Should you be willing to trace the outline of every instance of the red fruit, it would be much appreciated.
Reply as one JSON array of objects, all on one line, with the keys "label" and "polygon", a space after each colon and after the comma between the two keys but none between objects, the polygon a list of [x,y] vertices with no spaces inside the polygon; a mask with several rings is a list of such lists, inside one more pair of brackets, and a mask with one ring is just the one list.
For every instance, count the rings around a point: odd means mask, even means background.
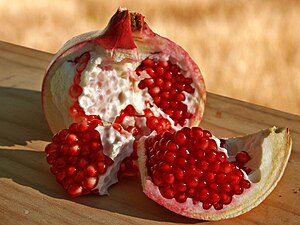
[{"label": "red fruit", "polygon": [[100,194],[107,194],[107,190],[109,186],[118,181],[117,177],[121,162],[126,158],[130,156],[133,150],[133,137],[127,132],[123,130],[120,132],[110,125],[104,125],[100,120],[94,120],[90,121],[84,121],[71,124],[69,128],[63,130],[66,138],[60,139],[61,132],[53,136],[53,142],[46,146],[45,151],[47,154],[48,163],[50,164],[52,173],[56,176],[57,180],[69,194],[74,197],[96,192]]},{"label": "red fruit", "polygon": [[[144,193],[153,200],[172,211],[188,217],[207,220],[218,220],[237,216],[248,211],[263,201],[274,188],[281,177],[291,150],[291,141],[287,129],[270,128],[248,136],[229,139],[223,141],[222,147],[219,146],[221,142],[208,131],[197,128],[185,128],[176,132],[156,134],[139,141],[138,145],[139,165]],[[236,161],[240,163],[248,163],[252,170],[252,174],[248,177],[244,171],[235,165]],[[167,147],[157,145],[162,139],[167,143]],[[177,147],[169,147],[171,143],[176,143]],[[168,164],[168,170],[166,171],[164,164]],[[183,149],[190,154],[183,154]],[[227,159],[227,155],[232,156]]]},{"label": "red fruit", "polygon": [[198,125],[202,117],[204,109],[206,94],[203,78],[197,65],[181,47],[168,39],[160,36],[151,30],[141,14],[132,12],[125,9],[119,9],[111,19],[104,31],[96,31],[80,35],[68,41],[56,55],[49,66],[44,79],[42,88],[43,110],[51,130],[55,133],[64,128],[68,127],[72,122],[97,118],[110,123],[116,122],[120,124],[127,130],[137,137],[150,134],[151,131],[161,132],[167,130],[173,130],[177,127]]}]

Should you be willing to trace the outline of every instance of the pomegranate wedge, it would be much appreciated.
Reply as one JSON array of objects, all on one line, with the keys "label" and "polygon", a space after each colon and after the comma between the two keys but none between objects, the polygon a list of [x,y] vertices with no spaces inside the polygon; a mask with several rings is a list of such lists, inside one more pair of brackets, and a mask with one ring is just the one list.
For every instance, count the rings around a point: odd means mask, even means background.
[{"label": "pomegranate wedge", "polygon": [[139,165],[144,193],[154,201],[170,210],[187,217],[205,220],[217,220],[235,217],[247,212],[261,203],[273,190],[282,176],[290,155],[292,142],[287,129],[273,127],[247,136],[219,140],[208,131],[197,128],[184,128],[174,133],[167,132],[142,138],[138,145]]}]

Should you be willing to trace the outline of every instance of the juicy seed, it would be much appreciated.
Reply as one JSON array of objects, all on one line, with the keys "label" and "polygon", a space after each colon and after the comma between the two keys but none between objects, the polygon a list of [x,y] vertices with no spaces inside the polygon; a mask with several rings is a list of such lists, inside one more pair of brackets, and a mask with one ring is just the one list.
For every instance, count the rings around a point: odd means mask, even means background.
[{"label": "juicy seed", "polygon": [[251,158],[247,152],[243,151],[242,151],[238,153],[237,154],[235,157],[236,161],[239,163],[240,163],[244,164],[248,162]]},{"label": "juicy seed", "polygon": [[71,97],[73,102],[71,106],[69,108],[69,115],[76,121],[81,121],[86,119],[87,117],[85,114],[84,110],[80,107],[78,100],[78,98],[81,94],[82,93],[82,89],[80,85],[81,77],[82,72],[83,72],[87,65],[90,59],[90,54],[89,52],[85,52],[80,56],[76,58],[73,62],[75,64],[76,68],[76,72],[74,75],[73,81],[73,85],[69,88],[69,94]]},{"label": "juicy seed", "polygon": [[147,138],[145,142],[146,154],[148,159],[146,165],[148,174],[152,179],[153,183],[158,187],[162,196],[168,199],[174,198],[178,203],[183,203],[190,197],[194,204],[198,204],[207,210],[212,207],[216,210],[222,210],[226,205],[230,204],[235,196],[243,194],[244,190],[251,187],[250,181],[245,179],[242,170],[233,163],[226,160],[226,154],[220,151],[210,132],[199,128],[190,128],[186,127],[174,133],[166,132]]},{"label": "juicy seed", "polygon": [[[140,66],[136,70],[136,74],[140,76],[143,70],[149,77],[143,79],[138,83],[138,87],[141,89],[147,88],[149,93],[153,99],[154,104],[156,104],[162,111],[170,116],[174,121],[176,126],[178,124],[182,126],[186,125],[186,120],[191,118],[193,116],[188,110],[187,105],[183,102],[187,99],[187,94],[192,94],[196,90],[191,86],[193,82],[193,79],[184,76],[179,67],[179,66],[169,61],[161,61],[154,59],[147,58],[142,61]],[[161,98],[165,100],[163,102]]]},{"label": "juicy seed", "polygon": [[104,155],[100,135],[95,129],[97,126],[101,126],[103,125],[101,121],[96,119],[89,121],[83,121],[71,124],[68,129],[64,129],[54,136],[51,143],[46,146],[45,151],[47,154],[47,160],[51,167],[51,172],[55,175],[58,182],[61,183],[70,196],[74,197],[91,193],[93,193],[98,181],[98,176],[103,175],[106,171],[113,161],[108,156]]}]

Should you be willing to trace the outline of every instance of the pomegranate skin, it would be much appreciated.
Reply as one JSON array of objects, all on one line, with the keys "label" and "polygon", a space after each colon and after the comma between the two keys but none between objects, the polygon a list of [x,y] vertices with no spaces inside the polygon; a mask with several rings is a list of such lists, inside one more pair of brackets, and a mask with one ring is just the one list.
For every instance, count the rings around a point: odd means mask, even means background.
[{"label": "pomegranate skin", "polygon": [[146,137],[142,138],[138,144],[139,165],[143,189],[144,192],[149,198],[168,209],[176,213],[187,217],[204,220],[221,220],[236,217],[247,212],[260,204],[274,189],[282,176],[288,161],[291,151],[292,145],[292,141],[287,128],[279,128],[273,127],[273,128],[262,130],[256,133],[240,137],[224,139],[223,144],[228,151],[229,157],[233,158],[238,153],[244,151],[248,152],[251,158],[246,165],[254,170],[247,176],[251,182],[250,188],[244,191],[241,195],[233,196],[231,202],[222,208],[216,208],[202,204],[195,204],[191,198],[184,201],[182,203],[171,197],[168,199],[162,196],[161,191],[151,178],[148,174],[147,170],[146,141]]},{"label": "pomegranate skin", "polygon": [[[68,81],[73,79],[76,74],[72,73],[64,74],[54,85],[53,80],[53,76],[63,63],[70,61],[75,62],[77,58],[87,52],[95,51],[102,60],[109,59],[113,63],[109,66],[113,66],[124,60],[135,64],[137,67],[150,56],[156,58],[168,56],[169,61],[179,66],[186,79],[192,79],[192,86],[186,87],[186,93],[191,93],[195,92],[195,99],[191,100],[179,93],[177,96],[178,101],[184,102],[188,109],[194,108],[192,112],[188,112],[184,115],[179,111],[174,114],[174,118],[182,117],[187,121],[186,123],[180,122],[180,124],[187,126],[194,126],[199,124],[203,116],[206,100],[206,91],[204,81],[200,70],[185,50],[172,41],[153,32],[144,20],[144,18],[141,14],[128,11],[127,9],[119,9],[111,19],[106,28],[100,31],[94,31],[77,36],[68,41],[56,54],[48,67],[43,81],[42,90],[42,100],[43,110],[48,124],[53,133],[55,133],[71,124],[75,120],[69,114],[68,110],[71,106],[72,99],[68,91],[71,85]],[[155,104],[165,106],[170,103],[166,101],[159,103],[160,99],[156,96],[154,99]],[[54,98],[62,98],[61,102],[55,103]],[[128,76],[132,76],[132,72],[124,71]],[[55,85],[61,85],[60,90],[56,90]],[[116,118],[120,110],[111,117]],[[184,89],[184,85],[178,84],[179,88]],[[168,88],[169,83],[164,86]],[[87,109],[82,108],[86,113]],[[156,82],[160,84],[160,79]],[[76,96],[78,99],[79,92]]]}]

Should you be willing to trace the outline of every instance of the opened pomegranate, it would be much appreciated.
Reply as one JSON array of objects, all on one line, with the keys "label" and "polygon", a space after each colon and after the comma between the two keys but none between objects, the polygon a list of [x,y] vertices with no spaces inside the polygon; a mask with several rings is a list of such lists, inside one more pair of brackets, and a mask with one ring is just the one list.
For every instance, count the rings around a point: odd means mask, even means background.
[{"label": "opened pomegranate", "polygon": [[136,137],[147,135],[152,131],[160,132],[186,126],[198,125],[202,117],[204,109],[206,94],[203,78],[198,67],[185,50],[173,42],[154,33],[145,22],[142,14],[131,12],[125,9],[119,9],[103,31],[96,31],[80,35],[68,41],[56,55],[49,66],[44,79],[42,91],[43,107],[44,113],[51,130],[55,133],[68,126],[75,121],[88,120],[90,116],[98,116],[104,121],[112,123],[117,122]]},{"label": "opened pomegranate", "polygon": [[53,136],[51,143],[46,146],[45,151],[47,154],[47,161],[51,166],[51,172],[55,175],[57,180],[69,194],[74,197],[92,193],[97,193],[101,195],[106,194],[109,187],[118,181],[118,174],[122,160],[131,155],[133,151],[133,143],[134,139],[131,134],[123,130],[119,124],[105,124],[100,120],[96,118],[90,118],[90,120],[76,123],[72,123],[68,129],[64,129]]},{"label": "opened pomegranate", "polygon": [[281,177],[287,163],[291,149],[291,140],[287,129],[270,128],[248,136],[219,140],[209,132],[198,127],[188,128],[186,127],[173,133],[169,132],[154,134],[149,137],[143,137],[138,144],[139,165],[144,193],[150,198],[161,205],[177,213],[188,217],[207,220],[217,220],[234,217],[246,212],[261,203],[274,188]]}]

